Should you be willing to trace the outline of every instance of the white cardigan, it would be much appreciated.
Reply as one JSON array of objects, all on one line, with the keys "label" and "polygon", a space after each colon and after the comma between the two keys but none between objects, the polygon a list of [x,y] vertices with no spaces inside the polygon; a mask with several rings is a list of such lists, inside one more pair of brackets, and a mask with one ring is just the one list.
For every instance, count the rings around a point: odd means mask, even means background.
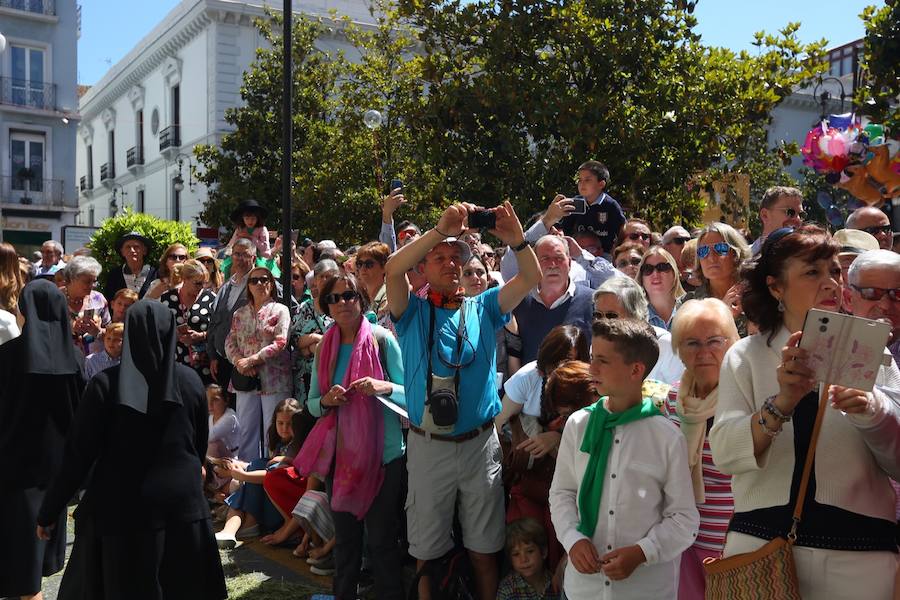
[{"label": "white cardigan", "polygon": [[[765,344],[769,334],[757,334],[738,341],[725,355],[720,373],[718,410],[709,437],[714,462],[722,472],[733,475],[732,485],[736,513],[788,504],[795,458],[792,422],[785,423],[781,432],[757,461],[754,456],[751,429],[753,420],[766,399],[779,391],[776,371],[781,362],[781,351],[791,333],[783,327],[770,344]],[[873,394],[876,401],[876,411],[870,415],[849,415],[827,406],[815,457],[816,501],[860,514],[895,521],[895,494],[888,478],[900,479],[900,375],[896,363],[891,362],[890,367],[881,367]]]}]

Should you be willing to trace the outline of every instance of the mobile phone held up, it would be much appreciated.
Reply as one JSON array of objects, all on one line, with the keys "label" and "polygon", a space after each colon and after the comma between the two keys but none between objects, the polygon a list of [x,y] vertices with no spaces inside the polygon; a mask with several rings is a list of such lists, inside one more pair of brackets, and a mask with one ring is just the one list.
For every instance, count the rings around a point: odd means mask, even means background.
[{"label": "mobile phone held up", "polygon": [[496,213],[491,210],[476,210],[468,214],[468,223],[470,228],[489,229],[494,229],[496,226]]},{"label": "mobile phone held up", "polygon": [[403,184],[402,180],[398,179],[393,179],[390,184],[390,190],[388,191],[392,192],[395,190],[401,189],[403,188]]},{"label": "mobile phone held up", "polygon": [[573,210],[570,214],[582,215],[586,214],[587,207],[585,197],[578,195],[571,198],[573,205]]}]

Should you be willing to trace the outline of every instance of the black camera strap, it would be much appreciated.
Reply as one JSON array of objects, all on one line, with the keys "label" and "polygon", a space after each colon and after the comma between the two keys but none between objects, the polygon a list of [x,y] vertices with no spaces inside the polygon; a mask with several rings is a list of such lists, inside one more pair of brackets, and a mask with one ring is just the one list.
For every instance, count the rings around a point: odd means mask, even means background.
[{"label": "black camera strap", "polygon": [[[459,324],[457,332],[457,347],[458,363],[453,363],[455,392],[458,394],[462,356],[462,349],[464,337],[466,333],[465,325],[466,313],[466,303],[464,299],[460,306],[460,311]],[[430,320],[428,341],[427,364],[428,370],[426,378],[426,398],[430,398],[432,391],[432,379],[433,371],[432,354],[434,350],[434,340],[436,313],[434,305],[429,301],[430,315]]]}]

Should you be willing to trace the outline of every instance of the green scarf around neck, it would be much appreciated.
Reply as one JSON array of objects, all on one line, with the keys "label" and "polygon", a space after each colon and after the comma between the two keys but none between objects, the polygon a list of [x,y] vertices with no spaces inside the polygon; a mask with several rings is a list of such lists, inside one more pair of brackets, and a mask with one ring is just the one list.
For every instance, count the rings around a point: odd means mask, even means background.
[{"label": "green scarf around neck", "polygon": [[591,454],[579,489],[578,504],[580,519],[578,531],[591,538],[597,526],[599,509],[612,440],[614,427],[662,414],[649,398],[644,398],[642,402],[633,406],[622,412],[610,413],[603,405],[604,397],[585,409],[590,415],[580,450]]}]

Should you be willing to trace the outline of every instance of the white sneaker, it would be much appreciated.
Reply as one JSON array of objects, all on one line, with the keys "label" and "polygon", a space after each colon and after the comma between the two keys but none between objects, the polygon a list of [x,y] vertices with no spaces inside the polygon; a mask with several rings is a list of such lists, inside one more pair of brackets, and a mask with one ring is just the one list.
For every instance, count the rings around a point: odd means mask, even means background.
[{"label": "white sneaker", "polygon": [[219,532],[215,534],[215,538],[220,549],[234,549],[238,541],[234,535],[223,532]]}]

